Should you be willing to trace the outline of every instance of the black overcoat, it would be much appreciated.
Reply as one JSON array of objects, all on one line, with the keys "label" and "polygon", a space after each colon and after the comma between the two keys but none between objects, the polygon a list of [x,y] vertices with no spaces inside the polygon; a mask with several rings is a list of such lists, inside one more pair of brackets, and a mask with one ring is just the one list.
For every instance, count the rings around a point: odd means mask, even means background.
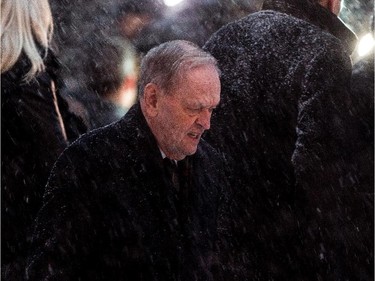
[{"label": "black overcoat", "polygon": [[28,272],[29,280],[163,280],[216,280],[217,259],[215,253],[218,210],[222,194],[221,189],[223,183],[220,156],[202,139],[196,153],[185,158],[179,165],[182,175],[182,184],[179,194],[165,175],[161,153],[137,103],[120,121],[88,133],[71,145],[61,156],[52,170],[45,196],[45,203],[37,218],[36,231],[34,239],[34,250],[29,260]]},{"label": "black overcoat", "polygon": [[351,67],[350,55],[355,45],[355,37],[335,15],[312,1],[289,0],[265,0],[264,10],[250,15],[227,25],[214,34],[203,47],[218,60],[221,71],[222,95],[221,104],[213,116],[211,129],[205,137],[213,146],[219,146],[231,159],[234,193],[233,210],[235,214],[233,220],[234,236],[228,239],[233,244],[228,249],[227,263],[232,270],[231,277],[238,275],[238,280],[347,280],[363,280],[371,277],[371,260],[358,259],[357,253],[350,248],[356,239],[359,226],[353,220],[353,208],[360,212],[364,200],[357,191],[359,185],[356,177],[353,152],[357,149],[352,137],[352,95],[350,91]]},{"label": "black overcoat", "polygon": [[[23,54],[13,67],[1,75],[1,211],[2,235],[1,260],[3,277],[7,280],[20,280],[16,273],[25,267],[23,263],[26,256],[31,235],[30,228],[37,212],[41,208],[43,192],[51,169],[59,155],[68,144],[70,140],[77,138],[79,134],[85,130],[83,123],[74,115],[70,112],[67,104],[61,97],[58,90],[61,82],[59,78],[59,63],[50,49],[44,60],[46,68],[30,81],[24,81],[24,75],[31,69],[31,64],[28,58]],[[67,139],[64,138],[62,126],[60,120],[64,123]],[[58,113],[62,117],[59,121]]]},{"label": "black overcoat", "polygon": [[374,53],[373,51],[355,64],[354,63],[352,74],[352,91],[355,99],[354,106],[352,107],[355,120],[355,132],[358,137],[356,140],[359,148],[355,153],[356,163],[358,166],[358,176],[360,183],[357,195],[362,197],[361,204],[357,204],[357,212],[351,211],[352,219],[358,229],[351,242],[355,246],[353,251],[349,251],[355,254],[359,268],[363,267],[370,270],[371,274],[368,274],[366,270],[362,270],[370,276],[374,276],[374,267],[370,266],[374,264],[374,191]]}]

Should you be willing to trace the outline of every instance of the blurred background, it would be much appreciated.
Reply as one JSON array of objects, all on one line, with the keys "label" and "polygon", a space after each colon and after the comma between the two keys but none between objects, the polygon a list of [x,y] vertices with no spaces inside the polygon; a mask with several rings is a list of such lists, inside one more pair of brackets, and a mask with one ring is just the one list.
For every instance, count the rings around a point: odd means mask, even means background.
[{"label": "blurred background", "polygon": [[[240,18],[261,8],[261,0],[50,0],[55,22],[54,48],[62,65],[61,75],[66,84],[62,91],[72,108],[85,120],[90,129],[107,124],[120,118],[135,101],[137,77],[140,58],[152,47],[163,42],[174,39],[184,39],[192,41],[202,46],[211,35],[222,26],[232,21]],[[374,48],[374,41],[371,27],[373,23],[374,1],[370,0],[343,0],[342,9],[339,16],[344,23],[357,35],[359,40],[356,49],[351,56],[354,63],[364,56]]]}]

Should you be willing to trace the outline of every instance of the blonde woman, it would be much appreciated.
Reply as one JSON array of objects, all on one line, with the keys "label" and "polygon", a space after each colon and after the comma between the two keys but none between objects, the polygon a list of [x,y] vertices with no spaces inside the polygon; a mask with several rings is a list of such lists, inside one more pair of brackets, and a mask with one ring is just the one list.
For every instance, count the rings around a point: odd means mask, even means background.
[{"label": "blonde woman", "polygon": [[40,207],[44,189],[51,167],[58,156],[71,140],[79,135],[71,129],[72,123],[75,118],[68,110],[66,103],[58,94],[57,79],[58,62],[49,48],[53,29],[53,24],[51,12],[48,0],[1,0],[1,176],[1,182],[2,194],[1,198],[2,246],[1,252],[2,280],[21,280],[24,269],[24,258],[28,250],[28,243],[34,217]]}]

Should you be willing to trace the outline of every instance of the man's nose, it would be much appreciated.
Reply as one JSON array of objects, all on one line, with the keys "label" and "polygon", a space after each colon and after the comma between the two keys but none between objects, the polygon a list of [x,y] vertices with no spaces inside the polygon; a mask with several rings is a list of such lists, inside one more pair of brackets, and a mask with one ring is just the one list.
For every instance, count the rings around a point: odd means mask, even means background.
[{"label": "man's nose", "polygon": [[210,121],[212,113],[210,110],[206,109],[201,111],[196,121],[196,123],[203,127],[204,130],[206,130],[210,129]]}]

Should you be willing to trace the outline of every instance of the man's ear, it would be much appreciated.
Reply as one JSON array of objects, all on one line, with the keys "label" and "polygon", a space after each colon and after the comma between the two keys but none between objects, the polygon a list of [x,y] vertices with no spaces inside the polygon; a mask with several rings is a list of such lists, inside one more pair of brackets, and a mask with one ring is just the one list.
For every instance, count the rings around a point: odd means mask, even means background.
[{"label": "man's ear", "polygon": [[153,83],[149,83],[144,87],[143,100],[144,110],[145,110],[148,116],[153,117],[157,115],[158,113],[159,101],[161,93],[157,85]]}]

